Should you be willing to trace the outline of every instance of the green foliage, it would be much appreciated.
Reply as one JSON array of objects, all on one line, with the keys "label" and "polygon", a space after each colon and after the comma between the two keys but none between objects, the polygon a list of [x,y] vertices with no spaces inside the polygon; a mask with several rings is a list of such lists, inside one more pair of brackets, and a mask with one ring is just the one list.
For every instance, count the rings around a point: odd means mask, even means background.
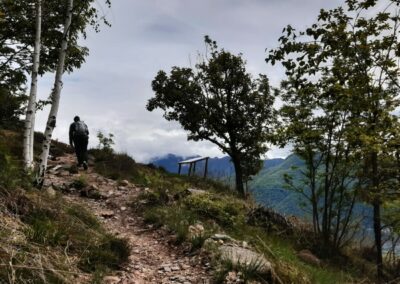
[{"label": "green foliage", "polygon": [[80,190],[88,186],[88,184],[87,177],[83,174],[81,174],[77,179],[73,180],[72,184],[71,182],[71,187],[73,187],[77,189],[78,190]]},{"label": "green foliage", "polygon": [[100,241],[99,243],[88,248],[85,252],[79,264],[79,268],[87,272],[92,272],[97,270],[108,269],[119,269],[123,263],[127,262],[130,254],[130,248],[127,241],[123,239],[119,239],[111,235],[105,235]]},{"label": "green foliage", "polygon": [[[0,12],[1,16],[0,35],[2,39],[0,46],[0,55],[2,53],[0,73],[0,87],[7,86],[12,95],[18,94],[25,89],[26,77],[31,71],[31,63],[35,34],[35,19],[36,13],[35,4],[36,0],[18,1],[5,0],[0,2]],[[53,71],[56,69],[58,58],[58,51],[63,34],[60,28],[64,23],[67,1],[42,1],[42,7],[43,13],[41,42],[42,46],[40,58],[41,62],[39,70],[40,74]],[[75,68],[79,68],[88,54],[88,48],[77,43],[79,38],[86,37],[85,29],[89,26],[93,26],[97,32],[101,22],[108,23],[105,17],[98,17],[102,12],[98,10],[93,0],[88,1],[82,0],[76,0],[74,6],[72,24],[69,31],[69,41],[65,69],[68,72],[72,72]],[[107,7],[111,2],[106,0]]]},{"label": "green foliage", "polygon": [[104,149],[89,149],[89,154],[93,155],[96,161],[94,169],[99,173],[106,177],[117,180],[122,179],[134,180],[134,179],[139,177],[138,165],[136,163],[130,156],[125,153],[113,153],[108,150]]},{"label": "green foliage", "polygon": [[212,194],[199,194],[195,195],[189,196],[183,200],[183,202],[187,208],[194,212],[202,219],[210,219],[214,220],[219,224],[225,227],[233,226],[236,220],[241,217],[240,214],[243,209],[244,205],[236,200],[232,199],[228,199],[226,196],[222,197]]},{"label": "green foliage", "polygon": [[12,95],[10,91],[0,85],[0,127],[9,129],[13,127],[19,120],[19,116],[23,114],[23,105],[26,100],[26,96],[22,95]]},{"label": "green foliage", "polygon": [[100,131],[98,131],[97,136],[97,137],[99,140],[98,149],[105,151],[113,152],[112,144],[113,146],[115,143],[113,139],[114,137],[115,136],[111,133],[108,134],[108,137],[105,135]]},{"label": "green foliage", "polygon": [[[296,252],[304,248],[295,237],[284,237],[278,232],[266,232],[264,228],[248,225],[245,218],[250,207],[244,201],[239,199],[224,186],[218,187],[215,182],[209,183],[205,180],[190,179],[184,176],[168,175],[155,172],[148,172],[149,190],[145,191],[137,199],[132,201],[131,206],[139,212],[143,212],[145,221],[159,227],[163,226],[175,234],[177,243],[188,242],[193,250],[202,247],[208,251],[215,252],[216,248],[210,246],[208,241],[204,248],[204,243],[207,238],[215,233],[226,233],[237,240],[245,241],[257,251],[265,255],[273,264],[276,274],[283,283],[352,283],[353,279],[364,279],[369,271],[358,271],[358,267],[349,262],[344,265],[338,264],[333,265],[327,264],[325,268],[311,266],[303,262],[297,257]],[[204,233],[192,238],[189,233],[189,226],[198,223],[202,223],[205,229]],[[184,195],[185,188],[194,188],[207,190],[206,194],[192,195]],[[242,267],[241,270],[247,272],[246,277],[260,280],[257,275],[253,274],[251,267]],[[225,277],[226,270],[221,266],[219,271],[221,279]],[[309,232],[305,237],[308,239],[312,238]]]},{"label": "green foliage", "polygon": [[353,1],[348,1],[341,7],[327,11],[321,10],[317,22],[304,31],[297,32],[290,26],[285,28],[279,40],[280,47],[271,51],[266,61],[274,64],[279,61],[285,68],[287,79],[282,83],[281,92],[284,104],[281,110],[285,126],[280,132],[280,141],[283,145],[289,141],[294,144],[295,152],[305,160],[307,167],[305,174],[305,187],[294,187],[290,175],[285,179],[294,189],[305,195],[312,207],[314,228],[315,232],[320,232],[327,248],[332,241],[335,247],[339,247],[346,242],[345,238],[337,237],[349,232],[349,221],[358,193],[362,192],[362,198],[374,207],[375,244],[378,250],[377,259],[378,277],[383,278],[382,259],[382,243],[380,217],[381,206],[387,196],[392,196],[398,187],[398,160],[399,122],[394,112],[400,105],[398,98],[400,87],[398,75],[400,71],[398,64],[399,55],[399,11],[397,1],[384,1],[378,6],[376,1]]},{"label": "green foliage", "polygon": [[22,216],[22,220],[30,226],[26,230],[26,235],[29,240],[47,246],[65,248],[65,252],[80,255],[79,268],[88,272],[92,272],[98,269],[102,270],[107,269],[116,269],[128,259],[130,250],[126,240],[117,238],[106,233],[97,220],[91,213],[79,205],[65,206],[61,200],[52,200],[52,206],[48,205],[47,201],[39,203],[34,202],[35,206],[27,206],[31,209]]},{"label": "green foliage", "polygon": [[235,167],[236,177],[236,186],[239,193],[244,196],[243,182],[259,171],[261,167],[260,158],[267,150],[265,143],[270,137],[272,124],[275,118],[273,107],[274,98],[270,93],[269,83],[266,76],[262,75],[255,81],[245,69],[245,62],[240,54],[234,55],[222,49],[218,50],[217,44],[206,35],[205,42],[210,50],[209,59],[197,64],[195,70],[188,68],[173,67],[169,76],[161,70],[151,84],[156,96],[148,101],[147,110],[152,111],[158,108],[164,111],[164,118],[171,121],[178,121],[188,133],[188,139],[196,141],[201,140],[207,140],[217,145],[222,151],[230,156]]},{"label": "green foliage", "polygon": [[198,235],[196,235],[190,238],[191,247],[191,251],[193,252],[198,250],[202,248],[205,243],[206,240],[210,238],[211,232],[205,232],[207,233],[202,233]]},{"label": "green foliage", "polygon": [[240,279],[241,283],[251,283],[252,280],[259,281],[270,281],[271,277],[270,273],[260,273],[260,269],[262,266],[262,262],[256,261],[249,263],[244,263],[239,261],[238,263],[233,263],[230,259],[221,259],[218,267],[214,274],[214,283],[226,283],[226,278],[229,272],[233,271],[237,272],[238,279]]},{"label": "green foliage", "polygon": [[188,234],[188,227],[196,222],[196,216],[191,212],[185,208],[179,206],[175,206],[170,208],[157,207],[153,207],[146,210],[145,209],[144,218],[145,221],[156,225],[160,227],[164,225],[170,230],[175,233],[176,237],[176,243],[179,244],[187,240]]},{"label": "green foliage", "polygon": [[17,151],[21,148],[15,146],[13,144],[18,137],[13,133],[4,132],[0,132],[0,190],[12,190],[18,187],[29,187],[29,183],[30,179],[24,172],[20,164],[14,155],[13,151]]}]

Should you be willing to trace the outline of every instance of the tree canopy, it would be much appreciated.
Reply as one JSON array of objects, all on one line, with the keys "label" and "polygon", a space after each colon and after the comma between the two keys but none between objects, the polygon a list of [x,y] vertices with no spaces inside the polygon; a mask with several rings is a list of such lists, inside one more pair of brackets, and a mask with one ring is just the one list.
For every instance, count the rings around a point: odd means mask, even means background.
[{"label": "tree canopy", "polygon": [[[0,1],[0,87],[6,88],[14,95],[23,93],[26,88],[27,75],[32,71],[32,56],[35,37],[35,0],[18,1],[10,0]],[[62,27],[64,22],[67,5],[67,1],[42,1],[43,18],[41,42],[42,46],[40,55],[41,61],[39,70],[39,74],[43,74],[46,72],[54,72],[57,66],[58,52],[63,35]],[[74,16],[69,35],[69,41],[65,69],[68,72],[72,72],[75,68],[79,68],[84,61],[89,52],[88,48],[82,45],[79,39],[86,36],[86,29],[90,24],[98,32],[101,21],[108,24],[105,18],[99,15],[99,11],[95,5],[95,0],[76,0],[74,6]],[[105,0],[106,4],[109,5],[109,1]]]},{"label": "tree canopy", "polygon": [[261,75],[256,79],[246,72],[245,63],[241,54],[235,55],[223,49],[218,49],[217,43],[206,36],[205,41],[210,51],[205,60],[195,65],[195,69],[187,68],[173,67],[169,75],[160,70],[151,84],[156,96],[148,101],[147,108],[150,112],[158,108],[164,111],[164,119],[178,121],[188,133],[188,139],[196,141],[201,140],[207,140],[217,145],[222,151],[230,156],[235,167],[236,179],[236,187],[240,194],[244,195],[243,182],[251,175],[256,174],[261,167],[260,158],[268,150],[265,142],[269,139],[275,117],[275,113],[273,109],[274,98],[271,94],[269,83],[266,75]]},{"label": "tree canopy", "polygon": [[[294,142],[296,152],[301,153],[309,163],[309,169],[314,171],[313,175],[308,175],[311,185],[315,178],[321,176],[317,169],[323,165],[322,183],[323,217],[322,231],[329,230],[329,212],[330,200],[335,201],[335,182],[338,177],[359,192],[363,199],[373,206],[375,242],[377,253],[377,269],[379,278],[383,276],[381,226],[381,204],[398,189],[396,158],[398,154],[399,120],[393,111],[399,107],[399,78],[400,71],[398,63],[400,46],[398,38],[400,17],[397,1],[384,1],[383,10],[378,10],[377,1],[348,0],[344,6],[327,11],[322,9],[316,23],[298,34],[290,25],[284,29],[283,36],[279,39],[280,45],[277,49],[270,51],[267,61],[272,63],[279,62],[285,67],[287,78],[283,84],[283,98],[286,104],[282,110],[283,115],[288,119],[285,139]],[[315,165],[316,159],[321,164]]]}]

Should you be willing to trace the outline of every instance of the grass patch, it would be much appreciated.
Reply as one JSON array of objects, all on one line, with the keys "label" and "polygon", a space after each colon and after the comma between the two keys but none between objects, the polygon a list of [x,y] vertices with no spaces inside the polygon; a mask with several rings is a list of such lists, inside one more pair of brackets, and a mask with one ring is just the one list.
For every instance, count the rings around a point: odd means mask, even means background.
[{"label": "grass patch", "polygon": [[187,240],[189,230],[189,226],[194,224],[197,220],[195,215],[191,212],[180,206],[176,206],[172,207],[157,207],[149,209],[144,212],[144,220],[149,223],[151,223],[159,227],[164,226],[176,235],[176,244],[179,244]]},{"label": "grass patch", "polygon": [[[67,280],[63,282],[46,277],[46,282],[42,281],[37,283],[71,283],[72,272],[81,273],[80,271],[91,273],[99,277],[108,271],[117,269],[128,260],[130,249],[127,241],[108,234],[94,216],[86,209],[76,204],[65,204],[61,197],[49,199],[45,194],[33,190],[9,200],[18,208],[22,203],[25,209],[19,212],[22,223],[21,224],[20,235],[25,245],[18,249],[20,258],[16,258],[11,254],[7,256],[18,268],[23,264],[27,266],[26,262],[32,262],[36,255],[44,252],[43,258],[48,257],[49,253],[60,251],[57,262],[49,258],[48,265],[61,266],[58,270],[66,272],[59,274]],[[43,278],[39,269],[34,276],[27,276],[25,269],[19,268],[17,270],[22,279],[36,279]],[[0,275],[11,273],[8,268],[4,269],[0,268]],[[31,247],[40,247],[34,254]],[[5,233],[0,226],[0,232]],[[65,262],[69,263],[63,267]]]},{"label": "grass patch", "polygon": [[134,159],[125,153],[114,153],[110,151],[103,149],[90,149],[89,154],[93,156],[96,162],[94,168],[98,173],[104,176],[115,180],[119,180],[126,179],[132,181],[141,177],[138,170],[138,166]]},{"label": "grass patch", "polygon": [[[164,226],[176,235],[177,244],[186,241],[191,243],[192,250],[196,250],[203,246],[204,242],[211,232],[225,232],[237,240],[245,241],[272,262],[277,279],[284,283],[351,283],[364,277],[350,265],[345,265],[326,262],[324,267],[314,267],[301,261],[297,255],[297,250],[305,248],[300,246],[301,242],[293,235],[279,235],[282,228],[275,224],[269,232],[261,226],[251,226],[246,223],[246,217],[249,212],[251,205],[238,198],[236,192],[221,183],[196,177],[191,177],[169,174],[151,165],[149,166],[139,164],[125,154],[118,154],[106,153],[101,150],[91,150],[92,155],[96,158],[95,171],[117,180],[128,180],[139,186],[150,188],[142,193],[137,200],[132,202],[132,207],[138,212],[142,212],[145,221],[153,224],[157,227]],[[251,267],[232,267],[225,263],[225,270],[233,269],[238,270],[244,279],[258,278]],[[205,227],[206,234],[191,238],[188,227],[200,221]],[[192,194],[187,192],[189,188],[201,189],[206,190],[205,194]]]},{"label": "grass patch", "polygon": [[207,219],[211,219],[215,220],[218,224],[224,227],[229,227],[234,226],[235,223],[242,221],[245,216],[241,214],[244,210],[245,204],[236,199],[225,196],[221,196],[209,193],[204,194],[193,195],[189,196],[183,200],[183,204],[191,211],[198,215],[201,220]]},{"label": "grass patch", "polygon": [[88,186],[88,183],[86,175],[82,174],[78,177],[79,178],[73,180],[73,181],[70,185],[70,187],[72,187],[78,190],[81,190]]},{"label": "grass patch", "polygon": [[247,264],[242,262],[234,263],[230,260],[224,258],[219,260],[218,268],[216,270],[214,274],[214,283],[225,283],[226,279],[230,272],[236,272],[235,275],[239,283],[248,283],[253,280],[258,281],[262,281],[262,283],[270,283],[271,277],[269,273],[265,273],[261,272],[262,268],[262,263],[258,261],[255,261]]},{"label": "grass patch", "polygon": [[79,268],[87,272],[102,271],[106,269],[119,269],[123,263],[127,262],[130,254],[130,249],[127,241],[123,239],[119,239],[113,236],[109,235],[104,235],[99,243],[90,245],[85,252],[78,265]]}]

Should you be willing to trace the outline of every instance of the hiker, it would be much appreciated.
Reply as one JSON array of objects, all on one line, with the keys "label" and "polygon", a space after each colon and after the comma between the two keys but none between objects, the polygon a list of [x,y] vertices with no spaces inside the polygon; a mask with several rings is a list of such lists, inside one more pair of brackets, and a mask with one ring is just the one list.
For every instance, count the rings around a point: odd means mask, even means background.
[{"label": "hiker", "polygon": [[82,121],[81,121],[79,116],[74,116],[74,122],[70,125],[69,134],[69,139],[71,147],[75,149],[76,154],[78,162],[78,167],[82,166],[86,170],[88,169],[87,156],[87,150],[89,137],[89,133],[87,125]]}]

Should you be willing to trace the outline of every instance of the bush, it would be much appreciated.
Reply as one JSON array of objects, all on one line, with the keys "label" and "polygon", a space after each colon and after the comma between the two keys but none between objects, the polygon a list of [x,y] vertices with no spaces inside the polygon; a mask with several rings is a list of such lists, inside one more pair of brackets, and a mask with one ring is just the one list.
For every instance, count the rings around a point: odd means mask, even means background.
[{"label": "bush", "polygon": [[222,197],[210,194],[201,194],[189,196],[183,200],[184,203],[188,209],[197,213],[202,219],[207,218],[215,220],[218,223],[223,226],[232,226],[240,213],[240,209],[243,208],[243,205],[236,201],[230,199],[226,197]]},{"label": "bush", "polygon": [[88,152],[94,156],[96,162],[94,169],[100,174],[106,177],[116,180],[120,179],[124,179],[131,180],[138,176],[139,176],[138,167],[134,159],[125,153],[114,153],[109,151],[105,149],[92,149]]},{"label": "bush", "polygon": [[6,137],[3,137],[0,133],[0,189],[5,190],[5,189],[9,190],[13,190],[17,187],[27,187],[29,184],[29,177],[24,172],[21,164],[14,158],[13,154],[9,151],[9,147],[5,144],[7,139],[1,140]]},{"label": "bush", "polygon": [[71,183],[70,187],[77,188],[75,189],[80,190],[88,186],[88,182],[86,177],[85,175],[81,175]]}]

